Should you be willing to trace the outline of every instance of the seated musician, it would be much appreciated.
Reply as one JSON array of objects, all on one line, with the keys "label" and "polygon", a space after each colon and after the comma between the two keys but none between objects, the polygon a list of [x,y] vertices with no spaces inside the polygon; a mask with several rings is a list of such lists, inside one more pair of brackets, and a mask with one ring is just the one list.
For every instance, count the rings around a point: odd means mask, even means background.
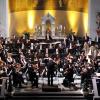
[{"label": "seated musician", "polygon": [[50,46],[48,50],[48,53],[51,55],[55,55],[56,53],[55,43],[54,45],[50,44]]},{"label": "seated musician", "polygon": [[15,65],[15,60],[12,56],[12,53],[8,53],[7,56],[6,63],[8,68],[7,71],[8,76],[10,76],[10,74],[13,70]]},{"label": "seated musician", "polygon": [[25,68],[27,63],[26,60],[26,59],[23,53],[21,54],[20,55],[20,62],[23,68]]},{"label": "seated musician", "polygon": [[64,74],[65,78],[63,82],[64,87],[65,86],[69,86],[70,87],[72,82],[74,81],[73,77],[74,71],[72,66],[70,65],[66,66],[66,67],[64,71]]},{"label": "seated musician", "polygon": [[56,69],[60,72],[60,71],[63,67],[60,56],[58,55],[56,55],[56,57],[54,59],[56,65]]},{"label": "seated musician", "polygon": [[31,81],[32,87],[36,86],[37,89],[38,87],[38,74],[37,76],[38,70],[38,65],[34,62],[30,68],[28,69],[29,79]]},{"label": "seated musician", "polygon": [[7,57],[6,63],[9,64],[14,64],[15,63],[15,59],[12,57],[12,53],[8,53],[7,56]]}]

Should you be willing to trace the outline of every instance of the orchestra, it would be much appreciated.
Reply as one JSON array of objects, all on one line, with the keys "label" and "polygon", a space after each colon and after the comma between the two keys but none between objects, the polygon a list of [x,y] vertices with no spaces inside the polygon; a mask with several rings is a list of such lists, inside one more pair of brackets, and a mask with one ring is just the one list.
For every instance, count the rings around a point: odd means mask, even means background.
[{"label": "orchestra", "polygon": [[[81,76],[81,84],[83,85],[85,81],[86,80],[91,79],[92,74],[93,74],[98,71],[99,73],[100,69],[100,47],[99,43],[93,43],[89,42],[89,39],[84,39],[84,37],[72,36],[66,36],[66,43],[64,44],[65,41],[62,41],[58,43],[51,43],[55,41],[50,41],[44,44],[42,44],[41,43],[41,41],[32,39],[28,38],[29,39],[24,39],[19,37],[15,37],[12,39],[1,39],[0,42],[0,77],[6,76],[10,77],[14,87],[22,87],[22,84],[27,83],[29,80],[31,83],[32,87],[36,86],[37,88],[39,83],[38,82],[40,76],[44,77],[45,75],[48,79],[48,85],[53,85],[53,77],[57,75],[57,72],[61,72],[61,76],[65,77],[63,84],[66,86],[67,82],[68,83],[67,87],[68,86],[73,82],[73,74],[76,74]],[[48,72],[47,73],[47,74],[44,73]],[[56,72],[56,74],[53,73]],[[42,49],[41,46],[41,45],[42,45]]]}]

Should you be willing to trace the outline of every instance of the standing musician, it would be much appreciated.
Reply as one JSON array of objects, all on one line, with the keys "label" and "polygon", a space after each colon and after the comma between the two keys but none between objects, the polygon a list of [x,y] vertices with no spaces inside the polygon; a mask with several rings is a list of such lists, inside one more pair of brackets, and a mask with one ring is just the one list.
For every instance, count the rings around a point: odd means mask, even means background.
[{"label": "standing musician", "polygon": [[16,87],[22,87],[23,78],[22,77],[22,73],[21,64],[17,63],[14,69],[13,74],[13,86]]},{"label": "standing musician", "polygon": [[29,80],[31,81],[32,87],[35,86],[36,86],[37,89],[38,87],[38,74],[37,76],[38,72],[39,67],[38,69],[38,64],[34,62],[31,66],[32,67],[28,68]]},{"label": "standing musician", "polygon": [[7,75],[6,71],[7,73],[7,71],[4,63],[1,59],[0,57],[0,79],[2,77],[6,77]]},{"label": "standing musician", "polygon": [[12,88],[12,78],[14,70],[15,64],[15,60],[16,59],[12,58],[12,53],[8,53],[7,56],[6,62],[7,66],[7,76],[9,77],[9,81],[8,90],[10,93],[13,89]]},{"label": "standing musician", "polygon": [[3,61],[6,61],[6,51],[3,45],[0,43],[0,56]]},{"label": "standing musician", "polygon": [[65,78],[63,82],[64,86],[71,86],[71,82],[72,83],[74,79],[73,78],[74,71],[72,65],[71,67],[70,63],[68,67],[67,65],[64,71],[64,74]]},{"label": "standing musician", "polygon": [[22,74],[23,82],[25,84],[27,84],[27,78],[28,80],[27,74],[29,65],[30,64],[26,62],[26,59],[23,53],[24,52],[21,52],[20,57],[20,61]]}]

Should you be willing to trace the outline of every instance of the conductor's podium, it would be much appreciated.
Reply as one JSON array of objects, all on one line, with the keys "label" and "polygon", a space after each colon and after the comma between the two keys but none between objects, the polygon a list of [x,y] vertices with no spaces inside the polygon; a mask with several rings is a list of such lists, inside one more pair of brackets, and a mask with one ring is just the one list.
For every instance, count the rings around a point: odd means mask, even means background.
[{"label": "conductor's podium", "polygon": [[45,85],[42,86],[42,91],[45,92],[61,92],[61,90],[58,86],[58,85],[51,86]]}]

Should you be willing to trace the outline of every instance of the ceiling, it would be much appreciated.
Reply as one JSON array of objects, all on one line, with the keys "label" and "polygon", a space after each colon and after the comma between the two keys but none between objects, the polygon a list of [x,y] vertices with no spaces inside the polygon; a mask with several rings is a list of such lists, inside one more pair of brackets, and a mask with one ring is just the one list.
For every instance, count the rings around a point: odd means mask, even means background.
[{"label": "ceiling", "polygon": [[69,10],[73,11],[86,12],[88,11],[88,0],[9,0],[10,13],[11,12],[23,11],[30,10],[65,10],[69,11]]}]

